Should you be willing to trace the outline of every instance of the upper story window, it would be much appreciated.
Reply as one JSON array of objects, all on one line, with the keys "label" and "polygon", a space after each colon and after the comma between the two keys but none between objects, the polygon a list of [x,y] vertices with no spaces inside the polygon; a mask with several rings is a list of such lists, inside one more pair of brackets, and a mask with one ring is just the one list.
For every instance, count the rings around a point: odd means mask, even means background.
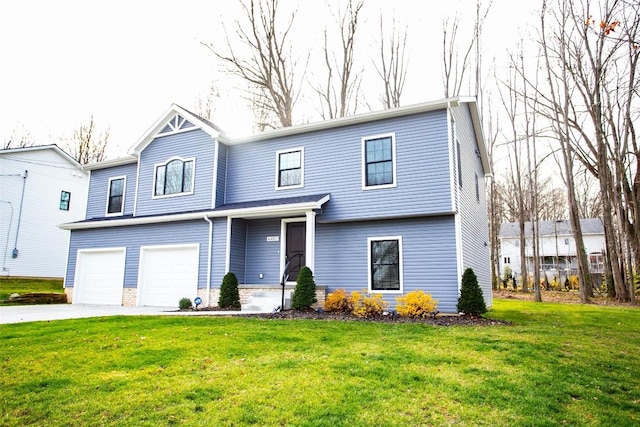
[{"label": "upper story window", "polygon": [[363,167],[363,189],[396,187],[396,169],[395,160],[396,156],[395,149],[395,134],[386,134],[377,136],[362,138]]},{"label": "upper story window", "polygon": [[121,215],[123,211],[124,202],[126,177],[122,176],[118,177],[114,177],[109,179],[108,191],[107,204],[107,215]]},{"label": "upper story window", "polygon": [[298,148],[296,149],[278,151],[276,154],[277,158],[276,173],[276,189],[293,188],[298,188],[303,187],[304,157],[304,148]]},{"label": "upper story window", "polygon": [[402,292],[402,237],[398,236],[393,237],[380,237],[368,238],[369,252],[369,288],[371,291],[384,292]]},{"label": "upper story window", "polygon": [[59,209],[62,210],[68,211],[70,207],[70,199],[71,193],[66,191],[61,191]]},{"label": "upper story window", "polygon": [[154,197],[159,197],[193,193],[195,159],[188,159],[174,158],[163,164],[159,164],[155,166]]}]

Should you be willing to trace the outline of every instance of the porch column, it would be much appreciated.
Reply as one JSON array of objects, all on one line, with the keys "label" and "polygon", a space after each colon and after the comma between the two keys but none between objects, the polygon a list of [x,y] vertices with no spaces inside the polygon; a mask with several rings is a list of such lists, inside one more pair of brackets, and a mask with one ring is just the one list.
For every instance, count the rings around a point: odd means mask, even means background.
[{"label": "porch column", "polygon": [[306,214],[306,252],[305,256],[306,260],[306,266],[310,268],[315,275],[315,241],[316,221],[315,223],[316,213],[313,211],[307,211]]}]

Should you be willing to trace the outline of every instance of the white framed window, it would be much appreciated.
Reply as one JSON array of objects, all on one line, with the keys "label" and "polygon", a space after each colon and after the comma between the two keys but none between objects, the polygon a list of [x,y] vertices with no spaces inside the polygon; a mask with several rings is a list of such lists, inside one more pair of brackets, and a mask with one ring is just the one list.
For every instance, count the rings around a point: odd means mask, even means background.
[{"label": "white framed window", "polygon": [[153,193],[153,198],[158,198],[175,196],[180,195],[193,194],[195,170],[195,158],[184,159],[177,157],[170,159],[165,163],[155,165]]},{"label": "white framed window", "polygon": [[59,207],[60,210],[69,211],[70,207],[70,199],[71,193],[67,191],[62,190],[61,193]]},{"label": "white framed window", "polygon": [[276,169],[275,186],[276,190],[281,189],[285,189],[300,188],[304,186],[304,148],[295,148],[293,149],[281,150],[276,152]]},{"label": "white framed window", "polygon": [[511,260],[510,262],[510,257],[504,257],[504,264],[510,264]]},{"label": "white framed window", "polygon": [[126,188],[126,176],[111,177],[108,182],[108,190],[106,212],[106,216],[117,215],[122,215],[124,210],[124,204]]},{"label": "white framed window", "polygon": [[396,150],[395,133],[386,134],[366,137],[362,138],[362,185],[363,189],[374,189],[396,187]]},{"label": "white framed window", "polygon": [[403,287],[402,236],[388,236],[386,237],[372,237],[368,238],[368,288],[370,292],[385,293],[402,293]]}]

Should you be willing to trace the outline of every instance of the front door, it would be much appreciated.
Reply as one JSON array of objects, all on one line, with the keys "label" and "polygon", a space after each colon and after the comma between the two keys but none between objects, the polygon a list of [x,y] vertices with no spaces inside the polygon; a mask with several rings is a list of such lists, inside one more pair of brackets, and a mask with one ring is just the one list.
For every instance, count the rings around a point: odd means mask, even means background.
[{"label": "front door", "polygon": [[306,222],[289,222],[286,227],[286,263],[290,262],[288,271],[289,275],[288,281],[296,281],[300,270],[305,264],[306,230]]}]

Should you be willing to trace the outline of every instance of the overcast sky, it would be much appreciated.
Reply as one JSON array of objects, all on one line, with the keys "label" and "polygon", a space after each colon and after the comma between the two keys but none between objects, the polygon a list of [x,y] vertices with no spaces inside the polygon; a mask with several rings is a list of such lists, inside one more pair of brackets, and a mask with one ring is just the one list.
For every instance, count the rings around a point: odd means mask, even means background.
[{"label": "overcast sky", "polygon": [[[232,135],[251,132],[251,119],[246,111],[237,82],[220,71],[220,66],[201,42],[224,43],[222,22],[232,29],[239,10],[235,1],[157,0],[153,1],[19,0],[4,3],[0,15],[0,143],[4,143],[14,133],[28,132],[37,144],[62,143],[61,138],[70,136],[80,123],[88,121],[92,113],[100,131],[110,127],[109,158],[121,156],[132,146],[173,102],[194,111],[199,97],[205,97],[213,80],[221,90],[213,121]],[[365,0],[363,32],[359,34],[363,54],[378,36],[378,17],[381,11],[389,18],[395,13],[400,23],[408,25],[411,60],[403,104],[429,101],[443,97],[440,69],[442,19],[457,12],[468,17],[467,23],[471,24],[476,0],[452,0],[447,2],[426,0]],[[490,17],[485,26],[485,62],[514,47],[527,25],[533,21],[532,6],[523,7],[520,1],[494,0]],[[307,40],[299,46],[309,49],[318,40],[325,25],[332,25],[323,1],[280,0],[283,7],[299,7],[296,19],[296,40]],[[371,69],[371,59],[363,58],[361,64]],[[307,77],[313,80],[314,70],[310,69]],[[312,57],[320,52],[311,49]],[[370,101],[378,109],[376,99]]]}]

